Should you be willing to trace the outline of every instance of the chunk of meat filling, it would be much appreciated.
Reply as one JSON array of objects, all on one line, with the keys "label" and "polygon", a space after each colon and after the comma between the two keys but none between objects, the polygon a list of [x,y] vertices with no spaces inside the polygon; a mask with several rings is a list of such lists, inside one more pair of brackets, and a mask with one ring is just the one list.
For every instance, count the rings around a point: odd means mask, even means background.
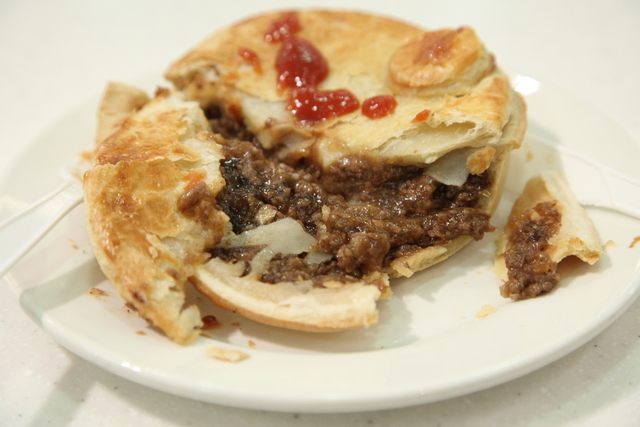
[{"label": "chunk of meat filling", "polygon": [[500,287],[501,296],[517,300],[532,298],[544,292],[548,292],[554,288],[560,279],[557,269],[557,265],[545,251],[549,245],[549,241],[559,230],[561,223],[561,214],[555,206],[555,202],[541,202],[529,211],[509,220],[511,229],[508,244],[508,249],[505,253],[505,261],[508,271],[508,281]]},{"label": "chunk of meat filling", "polygon": [[347,281],[356,280],[370,272],[383,270],[397,257],[430,246],[444,244],[464,234],[478,240],[494,229],[489,223],[490,215],[477,208],[478,201],[490,186],[491,176],[489,172],[479,175],[471,175],[466,183],[459,187],[446,186],[434,180],[421,167],[386,164],[365,155],[342,159],[324,172],[311,164],[300,162],[294,165],[283,163],[243,134],[243,139],[227,139],[223,149],[226,156],[220,167],[227,184],[217,197],[218,204],[229,217],[235,233],[240,233],[262,225],[258,212],[267,205],[275,209],[274,221],[286,217],[298,220],[317,241],[317,249],[323,249],[331,255],[330,261],[313,265],[304,257],[275,257],[262,279],[267,283],[306,278]]},{"label": "chunk of meat filling", "polygon": [[349,156],[333,164],[327,172],[320,177],[320,185],[329,192],[341,195],[351,202],[373,204],[386,211],[391,211],[398,216],[410,216],[426,214],[436,208],[432,195],[437,188],[437,182],[423,171],[421,167],[377,163],[363,156]]},{"label": "chunk of meat filling", "polygon": [[226,139],[252,140],[254,135],[243,125],[243,123],[232,116],[231,112],[223,112],[220,107],[214,105],[207,108],[205,113],[213,132],[221,134]]},{"label": "chunk of meat filling", "polygon": [[297,255],[287,255],[277,254],[271,261],[266,272],[262,275],[261,280],[266,283],[273,283],[285,281],[312,280],[315,284],[320,285],[327,281],[347,282],[359,280],[362,276],[346,274],[338,265],[336,259],[331,259],[321,262],[313,263],[306,260],[307,253]]}]

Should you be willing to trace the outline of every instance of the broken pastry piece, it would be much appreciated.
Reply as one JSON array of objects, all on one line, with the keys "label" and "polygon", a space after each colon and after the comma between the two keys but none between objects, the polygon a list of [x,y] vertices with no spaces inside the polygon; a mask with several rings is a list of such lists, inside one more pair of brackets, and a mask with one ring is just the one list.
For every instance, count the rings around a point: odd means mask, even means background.
[{"label": "broken pastry piece", "polygon": [[228,216],[215,207],[214,195],[225,185],[219,169],[222,152],[210,130],[209,124],[197,103],[185,101],[180,93],[161,89],[152,100],[132,112],[132,106],[139,107],[141,98],[139,90],[112,83],[105,93],[103,104],[112,112],[99,124],[98,129],[110,129],[114,122],[108,118],[119,117],[115,130],[98,143],[94,154],[95,166],[84,174],[85,215],[88,223],[88,232],[94,253],[102,270],[122,298],[141,315],[178,343],[187,343],[198,337],[202,323],[198,308],[194,305],[185,307],[185,288],[196,267],[208,259],[205,249],[218,243],[223,237]]},{"label": "broken pastry piece", "polygon": [[594,264],[602,254],[602,247],[593,225],[586,212],[577,200],[564,179],[558,171],[544,171],[528,181],[522,194],[515,202],[504,230],[497,240],[497,252],[495,264],[498,275],[505,281],[500,290],[502,296],[516,300],[535,297],[542,293],[551,291],[557,284],[560,278],[556,265],[567,256],[575,256],[587,263]]}]

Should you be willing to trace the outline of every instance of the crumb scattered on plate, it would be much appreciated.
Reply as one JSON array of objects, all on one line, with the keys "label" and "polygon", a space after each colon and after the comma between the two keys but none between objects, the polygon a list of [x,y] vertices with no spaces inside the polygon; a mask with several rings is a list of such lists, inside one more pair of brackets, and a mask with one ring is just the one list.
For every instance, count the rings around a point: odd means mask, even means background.
[{"label": "crumb scattered on plate", "polygon": [[207,315],[202,317],[203,326],[200,328],[204,331],[205,330],[209,330],[217,328],[221,326],[219,322],[215,316],[211,315]]},{"label": "crumb scattered on plate", "polygon": [[235,363],[243,360],[249,357],[248,354],[238,350],[229,349],[218,347],[212,346],[207,347],[207,354],[212,357],[219,360]]},{"label": "crumb scattered on plate", "polygon": [[633,248],[634,248],[639,241],[640,243],[640,236],[636,236],[633,240],[630,246],[628,247]]},{"label": "crumb scattered on plate", "polygon": [[530,150],[529,149],[526,153],[526,161],[529,162],[533,160],[535,156],[533,152]]},{"label": "crumb scattered on plate", "polygon": [[476,313],[475,317],[478,318],[483,318],[488,316],[495,312],[497,310],[491,305],[485,305]]},{"label": "crumb scattered on plate", "polygon": [[99,300],[103,297],[108,297],[109,293],[105,291],[98,288],[93,288],[88,291],[87,292],[88,295],[93,297],[94,298]]}]

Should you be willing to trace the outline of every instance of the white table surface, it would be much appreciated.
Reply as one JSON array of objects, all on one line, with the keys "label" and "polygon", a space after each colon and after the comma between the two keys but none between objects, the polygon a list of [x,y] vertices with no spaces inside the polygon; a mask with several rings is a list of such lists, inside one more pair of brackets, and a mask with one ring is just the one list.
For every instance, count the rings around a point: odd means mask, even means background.
[{"label": "white table surface", "polygon": [[[101,1],[61,1],[1,0],[0,11],[0,176],[28,143],[72,109],[99,93],[108,79],[133,82],[141,76],[158,72],[215,29],[262,10],[301,6],[348,7],[391,14],[430,28],[471,24],[503,66],[554,85],[604,112],[640,143],[640,4],[637,0],[439,1],[279,1],[247,1],[219,2],[199,0]],[[531,374],[496,387],[454,399],[409,408],[350,414],[297,414],[246,410],[201,403],[150,389],[108,373],[62,348],[25,315],[4,282],[0,279],[0,426],[213,426],[316,426],[339,425],[368,426],[604,426],[640,426],[640,301],[636,301],[611,327],[571,354]],[[629,172],[640,178],[640,169]]]}]

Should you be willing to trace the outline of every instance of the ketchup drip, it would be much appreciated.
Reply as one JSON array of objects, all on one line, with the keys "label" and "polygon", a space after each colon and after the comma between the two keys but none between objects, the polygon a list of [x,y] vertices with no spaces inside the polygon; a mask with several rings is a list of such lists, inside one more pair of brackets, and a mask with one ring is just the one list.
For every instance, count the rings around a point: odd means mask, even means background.
[{"label": "ketchup drip", "polygon": [[318,85],[327,78],[329,70],[328,63],[320,51],[310,42],[294,35],[302,29],[296,13],[289,13],[272,22],[265,35],[265,40],[269,42],[282,42],[277,55],[275,65],[278,75],[278,90],[289,90],[288,108],[296,119],[304,123],[312,123],[347,114],[357,110],[360,105],[358,99],[349,91],[345,89],[318,91]]},{"label": "ketchup drip", "polygon": [[255,51],[246,48],[240,47],[238,50],[238,54],[244,59],[250,63],[256,73],[261,74],[262,72],[260,61],[258,56]]}]

